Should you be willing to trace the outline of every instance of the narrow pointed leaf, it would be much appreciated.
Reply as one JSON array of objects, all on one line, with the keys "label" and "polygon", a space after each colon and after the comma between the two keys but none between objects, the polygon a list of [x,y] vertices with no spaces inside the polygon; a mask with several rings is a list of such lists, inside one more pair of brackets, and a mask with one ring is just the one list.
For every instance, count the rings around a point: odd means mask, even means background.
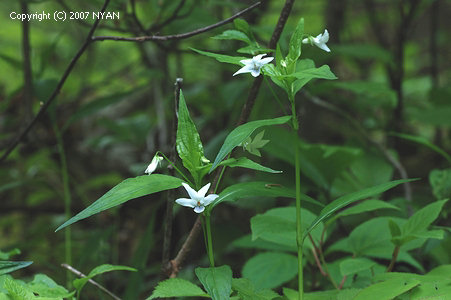
[{"label": "narrow pointed leaf", "polygon": [[76,279],[72,282],[74,286],[79,292],[89,280],[96,276],[107,272],[116,271],[131,271],[136,272],[137,270],[133,268],[130,267],[117,265],[104,264],[94,268],[86,277]]},{"label": "narrow pointed leaf", "polygon": [[242,66],[243,65],[240,61],[242,60],[249,59],[249,57],[238,57],[220,54],[210,52],[199,50],[193,48],[189,48],[192,50],[200,54],[210,57],[214,58],[218,61],[220,62],[238,65]]},{"label": "narrow pointed leaf", "polygon": [[34,262],[30,261],[0,261],[0,276],[14,271],[19,269],[24,268],[32,264]]},{"label": "narrow pointed leaf", "polygon": [[332,202],[322,209],[319,215],[306,231],[304,233],[304,239],[310,231],[314,229],[318,224],[327,218],[340,209],[354,202],[373,196],[377,195],[390,189],[400,184],[413,181],[418,179],[407,179],[405,180],[397,180],[385,183],[375,186],[342,196]]},{"label": "narrow pointed leaf", "polygon": [[264,126],[273,125],[283,124],[289,121],[292,118],[289,116],[279,117],[280,118],[252,121],[237,127],[227,136],[215,160],[211,169],[210,170],[210,174],[218,165],[235,147],[239,145],[244,141],[257,129]]},{"label": "narrow pointed leaf", "polygon": [[158,174],[153,174],[151,175],[145,175],[127,179],[123,181],[113,188],[92,204],[57,228],[56,231],[60,230],[69,225],[103,211],[119,205],[135,198],[162,191],[180,187],[183,181],[178,178],[170,176]]},{"label": "narrow pointed leaf", "polygon": [[301,18],[298,23],[293,34],[292,34],[289,45],[289,52],[287,58],[288,58],[293,62],[297,60],[300,57],[301,53],[302,39],[304,32],[304,20],[305,19]]},{"label": "narrow pointed leaf", "polygon": [[232,158],[224,161],[219,164],[222,165],[230,167],[239,167],[251,169],[264,172],[273,173],[282,173],[282,171],[273,170],[273,169],[263,166],[245,157],[241,157],[237,159]]}]

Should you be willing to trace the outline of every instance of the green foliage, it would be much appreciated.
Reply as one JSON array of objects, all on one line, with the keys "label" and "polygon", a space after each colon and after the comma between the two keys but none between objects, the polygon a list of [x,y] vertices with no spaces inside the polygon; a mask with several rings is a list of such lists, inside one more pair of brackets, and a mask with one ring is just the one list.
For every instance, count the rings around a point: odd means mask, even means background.
[{"label": "green foliage", "polygon": [[277,252],[268,252],[264,253],[260,253],[248,260],[244,266],[242,272],[243,277],[249,279],[257,289],[270,288],[275,288],[295,277],[297,273],[297,258],[294,256],[289,254]]},{"label": "green foliage", "polygon": [[180,97],[178,113],[178,121],[176,141],[176,148],[185,168],[188,169],[194,179],[196,187],[200,187],[203,174],[201,171],[207,161],[204,155],[202,142],[201,142],[199,134],[189,114],[182,91],[180,91]]},{"label": "green foliage", "polygon": [[200,268],[195,268],[195,273],[198,278],[211,298],[215,300],[229,299],[230,298],[232,282],[232,271],[230,267],[226,265],[220,267]]},{"label": "green foliage", "polygon": [[270,289],[256,290],[254,286],[250,280],[245,278],[232,278],[232,289],[237,292],[238,296],[243,300],[270,300],[280,296],[271,290]]},{"label": "green foliage", "polygon": [[413,279],[396,279],[398,280],[393,280],[376,283],[364,289],[358,293],[354,299],[357,300],[389,300],[406,292],[412,289],[420,284],[420,281]]},{"label": "green foliage", "polygon": [[157,174],[152,174],[126,179],[105,194],[88,207],[64,223],[55,230],[57,231],[78,221],[86,218],[103,211],[119,205],[135,198],[162,191],[179,187],[181,186],[182,180],[178,178],[170,176]]},{"label": "green foliage", "polygon": [[224,166],[231,167],[239,167],[256,170],[258,171],[272,173],[281,173],[282,171],[273,170],[273,169],[263,166],[245,157],[241,157],[237,159],[232,158],[225,160],[219,164]]},{"label": "green foliage", "polygon": [[194,284],[186,280],[178,278],[172,278],[159,282],[157,286],[150,297],[147,298],[148,300],[158,298],[183,297],[205,297],[209,298],[209,295],[207,294],[200,288]]},{"label": "green foliage", "polygon": [[252,121],[237,127],[229,133],[224,142],[216,157],[214,162],[210,170],[211,173],[227,155],[236,147],[241,144],[257,129],[264,126],[274,125],[278,125],[283,124],[289,121],[291,117],[289,116],[282,117],[271,119]]},{"label": "green foliage", "polygon": [[449,169],[441,170],[435,169],[430,172],[429,177],[429,181],[432,188],[433,193],[437,200],[438,199],[451,198],[451,169]]},{"label": "green foliage", "polygon": [[259,148],[261,148],[266,145],[269,141],[270,140],[263,140],[264,132],[264,130],[259,133],[253,138],[249,137],[242,143],[243,149],[256,156],[261,157],[261,152],[260,154]]}]

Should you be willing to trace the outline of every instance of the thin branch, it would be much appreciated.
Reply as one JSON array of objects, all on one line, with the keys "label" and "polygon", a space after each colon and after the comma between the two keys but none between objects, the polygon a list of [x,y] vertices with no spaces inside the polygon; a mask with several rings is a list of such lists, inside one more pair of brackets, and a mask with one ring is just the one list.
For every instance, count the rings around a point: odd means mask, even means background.
[{"label": "thin branch", "polygon": [[[174,200],[174,195],[175,189],[168,190],[168,198],[166,203],[165,222],[164,229],[163,246],[162,265],[161,270],[163,275],[170,276],[171,270],[170,271],[171,264],[169,263],[171,246],[172,233],[173,207]],[[183,78],[177,78],[175,83],[174,98],[173,116],[171,138],[171,147],[169,155],[172,162],[176,160],[176,138],[177,124],[177,113],[178,105],[180,97],[180,91],[182,86]],[[169,169],[170,175],[174,175],[174,168]]]},{"label": "thin branch", "polygon": [[173,12],[172,15],[165,20],[163,22],[154,24],[147,30],[148,32],[157,31],[163,27],[169,24],[179,17],[179,15],[178,14],[185,4],[186,0],[181,0],[176,8]]},{"label": "thin branch", "polygon": [[137,42],[154,41],[158,41],[177,40],[184,39],[206,32],[221,26],[230,22],[251,10],[261,4],[261,2],[257,2],[249,7],[226,19],[211,25],[201,28],[195,30],[190,32],[180,34],[161,36],[156,35],[148,36],[132,37],[132,38],[113,36],[100,36],[92,37],[92,41],[99,41],[112,40],[116,41]]},{"label": "thin branch", "polygon": [[[22,101],[23,109],[23,117],[24,123],[29,122],[32,118],[33,83],[32,77],[31,56],[30,42],[29,35],[29,21],[25,19],[22,23],[22,40],[23,65],[24,76],[23,97],[23,103]],[[28,14],[28,5],[26,1],[21,1],[21,8],[24,15]]]},{"label": "thin branch", "polygon": [[[92,27],[89,32],[85,41],[81,47],[73,58],[63,74],[53,92],[49,98],[41,107],[39,111],[35,117],[31,121],[25,129],[16,137],[3,154],[0,159],[0,163],[8,157],[8,156],[28,133],[34,125],[44,114],[50,105],[58,95],[66,80],[69,75],[77,62],[92,41],[92,37],[101,19],[96,19]],[[110,0],[105,0],[105,1],[101,10],[102,14],[105,10]]]},{"label": "thin branch", "polygon": [[[91,279],[89,279],[88,282],[92,284],[109,295],[114,299],[119,300],[121,300],[121,298],[116,295],[101,285],[95,281]],[[60,265],[72,272],[78,276],[82,278],[87,277],[86,275],[69,265],[64,263]]]},{"label": "thin branch", "polygon": [[319,250],[314,241],[310,233],[309,232],[308,236],[313,246],[312,252],[316,263],[319,269],[321,274],[326,277],[328,276],[328,272],[327,274],[323,269],[320,261],[318,257],[318,254],[321,254],[320,250]]},{"label": "thin branch", "polygon": [[395,264],[400,250],[400,246],[395,246],[394,250],[392,254],[392,258],[389,265],[386,270],[386,272],[391,272],[393,269]]},{"label": "thin branch", "polygon": [[146,29],[144,27],[140,21],[139,20],[137,16],[136,11],[135,0],[131,0],[132,16],[133,19],[136,24],[140,30],[142,32],[147,33]]}]

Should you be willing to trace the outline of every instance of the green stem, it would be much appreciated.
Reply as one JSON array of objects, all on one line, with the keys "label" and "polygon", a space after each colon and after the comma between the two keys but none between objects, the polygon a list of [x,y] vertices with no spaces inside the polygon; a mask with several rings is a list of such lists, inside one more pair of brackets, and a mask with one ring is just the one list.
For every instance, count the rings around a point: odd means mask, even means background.
[{"label": "green stem", "polygon": [[293,137],[295,157],[295,171],[296,193],[296,237],[297,243],[298,265],[298,299],[301,300],[303,299],[303,263],[302,265],[303,257],[303,236],[301,218],[301,201],[300,178],[300,161],[298,145],[298,136],[299,124],[297,118],[295,105],[294,96],[288,97],[290,98],[292,113]]},{"label": "green stem", "polygon": [[214,260],[213,249],[211,233],[210,219],[210,215],[205,215],[205,224],[207,236],[207,240],[208,256],[210,264],[210,267],[214,267]]},{"label": "green stem", "polygon": [[[68,170],[67,163],[62,136],[58,127],[54,122],[54,130],[56,137],[57,141],[57,145],[60,158],[62,179],[63,187],[64,203],[64,207],[65,215],[66,219],[70,219],[71,215],[70,206],[71,208],[71,195],[70,191]],[[72,265],[71,238],[71,231],[70,227],[65,227],[65,260],[68,265]],[[71,287],[72,275],[70,271],[67,271],[67,287]]]},{"label": "green stem", "polygon": [[188,182],[191,186],[193,185],[191,181],[186,177],[182,171],[177,168],[173,162],[163,153],[161,151],[157,151],[156,154],[157,155],[162,155],[165,160],[167,160],[170,165],[184,178],[186,182]]}]

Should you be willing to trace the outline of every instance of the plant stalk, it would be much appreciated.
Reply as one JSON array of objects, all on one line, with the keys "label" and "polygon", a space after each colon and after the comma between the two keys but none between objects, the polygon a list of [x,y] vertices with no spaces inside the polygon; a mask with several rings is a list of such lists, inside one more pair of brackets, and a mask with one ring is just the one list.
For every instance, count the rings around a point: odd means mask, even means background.
[{"label": "plant stalk", "polygon": [[292,112],[293,138],[295,157],[295,170],[296,192],[296,239],[297,243],[298,265],[298,299],[303,300],[303,236],[301,218],[301,202],[300,179],[300,161],[298,145],[298,135],[299,125],[296,112],[295,102],[294,95],[292,95],[288,98],[290,98]]},{"label": "plant stalk", "polygon": [[209,261],[210,263],[210,267],[214,267],[214,260],[213,249],[211,233],[210,219],[210,215],[205,215],[205,225],[207,237],[207,249]]}]

